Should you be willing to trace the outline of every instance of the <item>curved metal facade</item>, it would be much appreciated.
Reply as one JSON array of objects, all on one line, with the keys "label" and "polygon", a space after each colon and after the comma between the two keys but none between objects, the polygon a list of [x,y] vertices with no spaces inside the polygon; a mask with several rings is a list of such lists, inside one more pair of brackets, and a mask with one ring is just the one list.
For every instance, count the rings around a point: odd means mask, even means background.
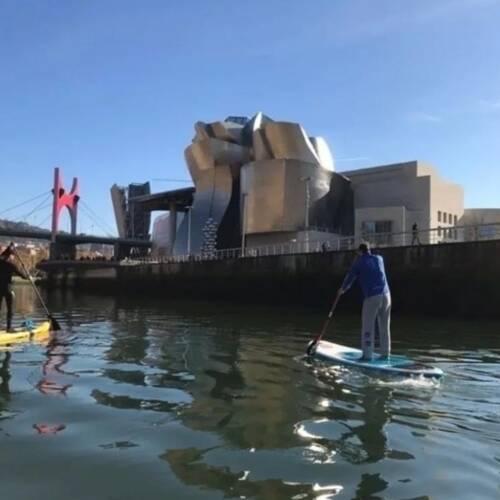
[{"label": "curved metal facade", "polygon": [[[189,171],[195,185],[196,190],[190,213],[190,218],[186,217],[178,230],[174,249],[174,253],[179,254],[187,253],[188,245],[192,253],[212,250],[218,248],[237,245],[239,227],[227,227],[228,212],[234,211],[237,215],[238,205],[237,199],[231,203],[236,198],[233,193],[236,189],[239,193],[239,175],[240,167],[250,159],[250,149],[231,141],[241,138],[243,126],[235,123],[219,122],[209,125],[198,122],[195,127],[196,135],[191,145],[186,148],[185,156]],[[212,233],[215,227],[215,243]]]},{"label": "curved metal facade", "polygon": [[185,151],[186,162],[196,189],[189,217],[185,217],[177,232],[174,250],[176,254],[186,253],[189,245],[192,254],[216,248],[236,247],[240,245],[243,223],[246,234],[291,233],[303,230],[305,226],[317,226],[340,232],[351,229],[342,227],[341,218],[353,208],[349,181],[334,172],[334,160],[326,141],[320,137],[309,137],[300,124],[274,121],[260,112],[251,119],[240,117],[231,117],[222,122],[207,123],[199,122],[195,124],[195,137]]},{"label": "curved metal facade", "polygon": [[265,160],[252,162],[243,166],[241,173],[241,204],[246,203],[245,209],[240,211],[245,218],[245,229],[247,234],[282,232],[296,232],[305,229],[306,225],[327,229],[333,232],[343,232],[342,222],[352,210],[352,196],[349,203],[350,182],[342,176],[311,163],[302,161],[280,159],[282,160]]}]

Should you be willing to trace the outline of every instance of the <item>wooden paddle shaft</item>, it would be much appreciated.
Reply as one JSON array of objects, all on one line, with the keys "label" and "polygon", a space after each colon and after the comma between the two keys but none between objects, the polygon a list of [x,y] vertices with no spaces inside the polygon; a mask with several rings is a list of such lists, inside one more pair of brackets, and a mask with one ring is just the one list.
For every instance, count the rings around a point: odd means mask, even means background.
[{"label": "wooden paddle shaft", "polygon": [[15,247],[13,245],[12,249],[14,254],[17,258],[19,261],[33,288],[41,304],[47,315],[48,316],[50,316],[50,313],[37,287],[34,282],[25,265],[23,261],[19,255]]},{"label": "wooden paddle shaft", "polygon": [[327,319],[319,336],[316,338],[316,342],[319,342],[324,335],[326,331],[333,316],[333,314],[340,299],[341,296],[342,295],[338,294],[335,299],[329,312]]}]

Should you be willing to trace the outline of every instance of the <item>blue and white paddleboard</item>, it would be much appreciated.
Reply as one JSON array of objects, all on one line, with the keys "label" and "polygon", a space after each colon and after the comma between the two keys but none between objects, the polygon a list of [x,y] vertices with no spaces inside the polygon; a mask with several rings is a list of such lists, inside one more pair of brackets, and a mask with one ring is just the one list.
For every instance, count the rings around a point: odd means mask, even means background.
[{"label": "blue and white paddleboard", "polygon": [[391,355],[389,359],[380,359],[380,355],[374,354],[372,361],[364,361],[360,360],[363,352],[359,349],[353,348],[325,341],[320,341],[313,352],[313,356],[327,361],[332,363],[355,367],[365,370],[392,375],[411,377],[420,376],[428,378],[441,378],[445,373],[439,368],[415,362],[405,356],[399,355]]}]

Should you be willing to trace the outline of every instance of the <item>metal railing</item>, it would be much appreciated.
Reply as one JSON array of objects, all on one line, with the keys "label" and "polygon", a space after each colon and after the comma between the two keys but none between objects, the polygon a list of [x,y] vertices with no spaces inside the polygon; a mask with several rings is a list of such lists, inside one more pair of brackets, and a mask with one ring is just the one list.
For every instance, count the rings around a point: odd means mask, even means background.
[{"label": "metal railing", "polygon": [[446,226],[430,229],[406,232],[361,234],[356,236],[338,236],[331,234],[329,239],[309,241],[292,241],[285,243],[259,246],[255,247],[223,249],[210,252],[200,252],[187,255],[148,257],[122,261],[121,265],[133,265],[149,263],[170,263],[204,261],[286,255],[352,250],[356,249],[361,242],[366,241],[374,248],[381,248],[467,242],[474,241],[500,240],[500,223],[498,224],[481,224],[472,226]]},{"label": "metal railing", "polygon": [[430,229],[405,232],[362,234],[356,243],[358,244],[362,241],[367,241],[374,247],[416,246],[421,245],[451,243],[460,243],[474,241],[480,241],[500,239],[500,223],[494,223],[490,224],[484,224],[461,226],[446,225]]}]

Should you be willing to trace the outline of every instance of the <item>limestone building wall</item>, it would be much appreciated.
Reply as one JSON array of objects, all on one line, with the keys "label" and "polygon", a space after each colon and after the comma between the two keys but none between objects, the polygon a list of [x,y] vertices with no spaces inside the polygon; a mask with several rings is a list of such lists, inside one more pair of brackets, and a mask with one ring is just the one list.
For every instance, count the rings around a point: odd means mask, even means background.
[{"label": "limestone building wall", "polygon": [[[355,238],[361,238],[364,229],[376,222],[379,228],[390,227],[392,232],[410,232],[415,222],[421,232],[422,243],[430,242],[430,236],[425,230],[441,226],[445,228],[456,226],[464,211],[464,195],[461,186],[442,179],[434,167],[417,161],[394,164],[343,172],[344,175],[350,179],[354,194],[355,222]],[[443,239],[453,233],[443,232]]]}]

